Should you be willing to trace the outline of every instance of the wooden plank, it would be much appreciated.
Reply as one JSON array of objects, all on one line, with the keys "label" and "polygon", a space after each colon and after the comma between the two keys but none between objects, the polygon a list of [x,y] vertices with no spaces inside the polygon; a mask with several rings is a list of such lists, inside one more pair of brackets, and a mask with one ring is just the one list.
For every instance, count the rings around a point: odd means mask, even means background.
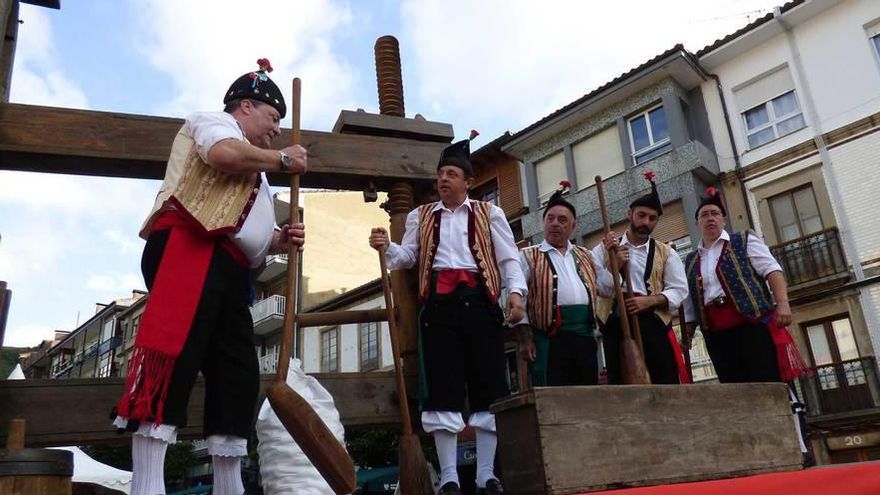
[{"label": "wooden plank", "polygon": [[[155,179],[162,179],[173,139],[183,123],[182,119],[56,108],[0,102],[0,169],[70,174]],[[351,135],[302,130],[302,142],[309,152],[309,171],[302,179],[302,187],[362,190],[371,180],[378,190],[388,190],[392,182],[403,180],[429,183],[436,177],[436,163],[445,144],[385,137]],[[271,184],[282,186],[289,184],[289,177],[283,174],[269,174]],[[289,129],[282,129],[282,135],[274,142],[278,149],[291,143]]]},{"label": "wooden plank", "polygon": [[[43,447],[126,441],[128,437],[116,434],[108,415],[121,394],[123,386],[123,378],[100,379],[34,380],[0,380],[0,440],[5,443],[10,419],[23,418],[27,421],[26,447]],[[343,424],[346,428],[357,428],[381,425],[395,425],[400,423],[397,401],[396,384],[393,372],[372,372],[368,373],[331,373],[314,375],[334,398]],[[204,383],[200,376],[193,391],[188,410],[188,426],[180,430],[179,437],[187,439],[202,438]],[[261,375],[260,405],[265,395],[265,389],[274,377],[270,375]]]},{"label": "wooden plank", "polygon": [[304,313],[296,315],[296,319],[299,326],[304,327],[309,327],[339,325],[372,322],[380,322],[388,320],[388,311],[384,309],[370,309],[368,310],[349,310],[322,312]]},{"label": "wooden plank", "polygon": [[[500,456],[505,476],[523,477],[509,491],[515,494],[566,494],[629,487],[714,479],[801,468],[801,460],[785,384],[762,383],[758,384],[707,384],[691,386],[615,386],[538,388],[528,393],[534,396],[534,405],[521,406],[511,401],[494,406],[501,441],[523,429],[516,422],[523,422],[522,409],[536,413],[541,447],[541,454],[521,465],[509,465],[510,457]],[[532,488],[520,490],[517,486],[536,487],[534,462],[541,462],[545,472],[542,489]]]}]

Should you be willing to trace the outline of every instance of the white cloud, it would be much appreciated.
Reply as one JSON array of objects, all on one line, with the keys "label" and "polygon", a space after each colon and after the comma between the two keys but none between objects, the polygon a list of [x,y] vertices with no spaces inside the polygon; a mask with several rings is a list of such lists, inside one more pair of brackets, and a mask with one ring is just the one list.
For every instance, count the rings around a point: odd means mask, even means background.
[{"label": "white cloud", "polygon": [[212,1],[208,12],[203,1],[191,0],[169,2],[162,0],[141,0],[139,34],[144,55],[154,67],[171,78],[174,87],[164,91],[171,96],[157,109],[157,113],[182,116],[194,111],[215,109],[221,106],[222,96],[232,81],[243,73],[256,69],[256,59],[263,57],[271,59],[274,70],[271,76],[282,90],[290,107],[291,80],[295,75],[303,78],[303,102],[302,115],[304,128],[331,128],[340,108],[356,106],[351,97],[357,80],[354,71],[348,63],[332,51],[330,39],[334,32],[344,31],[352,22],[350,9],[327,0],[301,2],[251,1],[243,11],[241,2],[229,0]]},{"label": "white cloud", "polygon": [[[401,43],[415,53],[406,60],[416,81],[410,80],[407,87],[418,96],[426,107],[441,111],[444,115],[427,116],[432,120],[456,120],[458,130],[480,127],[482,122],[492,120],[514,130],[524,127],[608,81],[679,43],[694,51],[744,25],[750,19],[742,13],[771,7],[780,0],[736,0],[722,3],[699,0],[638,0],[611,2],[503,0],[472,2],[465,0],[410,0],[402,3],[403,33]],[[497,134],[485,137],[492,140]]]},{"label": "white cloud", "polygon": [[20,17],[25,21],[19,28],[19,37],[17,43],[10,97],[12,102],[71,108],[88,108],[88,102],[84,92],[58,69],[58,58],[55,46],[51,20],[44,8],[27,5],[21,5]]},{"label": "white cloud", "polygon": [[7,333],[4,339],[3,346],[8,347],[29,347],[38,344],[44,340],[51,340],[54,335],[54,329],[46,325],[38,324],[26,324],[13,327],[7,329]]},{"label": "white cloud", "polygon": [[110,272],[112,273],[96,274],[90,275],[86,283],[86,287],[108,295],[102,300],[109,300],[121,297],[131,293],[132,289],[139,288],[143,285],[142,278],[134,273],[126,273]]}]

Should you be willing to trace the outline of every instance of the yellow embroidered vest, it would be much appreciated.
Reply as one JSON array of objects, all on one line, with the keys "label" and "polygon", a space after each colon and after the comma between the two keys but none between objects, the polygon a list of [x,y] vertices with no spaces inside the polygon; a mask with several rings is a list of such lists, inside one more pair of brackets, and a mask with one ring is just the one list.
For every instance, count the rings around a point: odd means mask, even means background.
[{"label": "yellow embroidered vest", "polygon": [[236,233],[244,222],[259,191],[261,180],[261,174],[228,174],[212,167],[203,161],[199,155],[194,140],[182,127],[175,137],[167,165],[165,177],[153,207],[141,229],[140,236],[146,238],[155,219],[163,212],[169,209],[175,209],[184,213],[203,227],[208,234]]},{"label": "yellow embroidered vest", "polygon": [[[470,204],[468,228],[469,247],[483,281],[488,296],[491,301],[497,302],[500,294],[501,282],[500,272],[496,260],[492,239],[490,222],[491,204],[486,202],[471,200]],[[440,222],[439,209],[436,213],[432,211],[437,202],[418,206],[419,224],[419,298],[421,302],[426,302],[430,294],[430,288],[433,264],[439,242]]]},{"label": "yellow embroidered vest", "polygon": [[[651,272],[648,281],[648,288],[652,295],[661,292],[664,288],[663,282],[665,266],[671,248],[668,244],[651,239],[654,244],[654,253]],[[599,297],[597,302],[596,313],[597,317],[604,323],[610,315],[613,309],[614,301],[608,298]],[[669,324],[672,320],[672,314],[666,309],[655,308],[654,310],[664,323]],[[607,249],[604,258],[606,268],[611,271]],[[631,273],[630,277],[644,277],[644,274]]]},{"label": "yellow embroidered vest", "polygon": [[[554,290],[553,272],[545,253],[540,250],[540,245],[526,247],[521,251],[529,267],[527,304],[529,320],[532,326],[544,332],[549,332],[561,323],[556,321],[557,311],[556,294]],[[595,302],[597,301],[596,276],[592,263],[592,253],[586,248],[579,246],[572,246],[572,253],[578,273],[589,293],[592,309],[595,316]]]}]

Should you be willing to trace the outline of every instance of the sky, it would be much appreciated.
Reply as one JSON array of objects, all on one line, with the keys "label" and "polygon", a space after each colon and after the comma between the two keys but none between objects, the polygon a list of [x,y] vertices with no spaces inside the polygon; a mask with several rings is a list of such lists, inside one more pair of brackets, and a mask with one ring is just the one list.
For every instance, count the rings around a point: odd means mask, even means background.
[{"label": "sky", "polygon": [[[237,76],[256,69],[256,58],[269,57],[275,70],[271,75],[289,98],[291,78],[303,79],[302,125],[308,129],[330,131],[341,109],[378,112],[373,46],[377,37],[391,33],[400,41],[406,113],[452,124],[459,139],[473,127],[482,132],[473,145],[478,148],[508,130],[515,132],[680,42],[693,52],[770,11],[783,0],[618,0],[611,2],[591,0],[357,0],[252,0],[248,2],[221,0],[62,0],[60,11],[22,4],[10,100],[17,103],[183,118],[193,111],[220,110],[223,93]],[[32,346],[52,337],[54,330],[71,330],[94,314],[95,305],[130,295],[133,289],[144,289],[139,266],[143,241],[136,235],[159,187],[159,181],[71,176],[0,171],[0,278],[14,292],[3,346]],[[289,114],[281,126],[290,127]]]}]

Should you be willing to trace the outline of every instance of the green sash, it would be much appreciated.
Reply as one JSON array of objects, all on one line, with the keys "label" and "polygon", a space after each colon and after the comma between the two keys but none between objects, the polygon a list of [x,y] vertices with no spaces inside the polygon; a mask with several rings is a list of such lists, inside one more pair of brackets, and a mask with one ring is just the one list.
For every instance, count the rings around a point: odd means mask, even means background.
[{"label": "green sash", "polygon": [[[557,332],[567,332],[586,337],[595,337],[595,329],[591,323],[591,307],[587,305],[560,305],[562,324]],[[533,332],[533,339],[536,349],[536,359],[528,365],[532,386],[546,386],[550,344],[551,337],[547,336],[544,332]]]}]

